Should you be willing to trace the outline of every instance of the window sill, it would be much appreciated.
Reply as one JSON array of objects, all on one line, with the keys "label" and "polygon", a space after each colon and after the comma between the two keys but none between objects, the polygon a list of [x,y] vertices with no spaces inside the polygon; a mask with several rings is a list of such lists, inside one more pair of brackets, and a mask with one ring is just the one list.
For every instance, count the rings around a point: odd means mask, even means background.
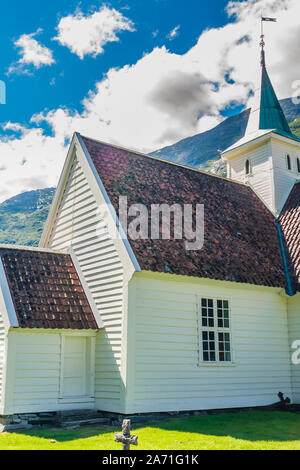
[{"label": "window sill", "polygon": [[198,363],[198,367],[200,368],[201,367],[236,367],[236,363],[232,362],[215,362],[215,363],[207,361],[208,362],[202,362]]}]

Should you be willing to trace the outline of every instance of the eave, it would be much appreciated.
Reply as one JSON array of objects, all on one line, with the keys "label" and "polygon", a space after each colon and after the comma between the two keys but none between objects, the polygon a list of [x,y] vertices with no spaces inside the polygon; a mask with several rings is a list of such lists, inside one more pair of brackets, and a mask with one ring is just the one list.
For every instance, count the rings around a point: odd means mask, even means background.
[{"label": "eave", "polygon": [[271,130],[261,130],[244,137],[237,142],[232,146],[222,152],[222,160],[226,161],[236,156],[245,152],[245,150],[249,151],[254,149],[262,145],[272,139],[282,142],[298,149],[300,148],[300,139],[287,136],[283,135],[281,131]]}]

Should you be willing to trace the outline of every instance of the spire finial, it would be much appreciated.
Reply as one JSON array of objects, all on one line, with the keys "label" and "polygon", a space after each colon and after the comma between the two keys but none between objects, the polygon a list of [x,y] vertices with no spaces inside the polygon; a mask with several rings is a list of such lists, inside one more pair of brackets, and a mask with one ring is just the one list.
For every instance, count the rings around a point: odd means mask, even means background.
[{"label": "spire finial", "polygon": [[277,22],[277,19],[275,18],[265,17],[261,15],[261,34],[260,39],[261,39],[260,43],[261,51],[261,66],[264,67],[265,67],[265,52],[264,48],[265,46],[265,42],[264,38],[265,38],[263,26],[263,22],[266,21],[273,22]]}]

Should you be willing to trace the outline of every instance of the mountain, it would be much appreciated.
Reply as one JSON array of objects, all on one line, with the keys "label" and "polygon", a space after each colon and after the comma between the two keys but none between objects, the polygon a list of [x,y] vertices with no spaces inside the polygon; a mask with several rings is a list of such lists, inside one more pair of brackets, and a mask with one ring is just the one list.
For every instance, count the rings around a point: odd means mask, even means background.
[{"label": "mountain", "polygon": [[300,118],[298,118],[294,120],[290,125],[292,132],[299,137],[300,137]]},{"label": "mountain", "polygon": [[[184,139],[172,145],[165,147],[154,152],[151,154],[173,162],[182,164],[224,175],[224,166],[220,161],[220,152],[232,145],[244,135],[249,117],[250,110],[248,109],[237,115],[227,118],[217,126],[210,130]],[[292,99],[288,98],[280,101],[282,107],[287,119],[291,124],[292,131],[300,137],[300,104],[294,104]]]},{"label": "mountain", "polygon": [[55,192],[55,188],[48,188],[38,190],[25,192],[11,198],[0,204],[0,243],[7,244],[13,244],[37,246],[42,232],[44,223],[47,217],[50,206]]},{"label": "mountain", "polygon": [[[221,151],[230,146],[244,135],[249,115],[249,109],[241,113],[226,119],[213,129],[184,139],[172,145],[156,151],[151,154],[173,162],[194,167],[220,175],[226,176],[225,166],[219,157]],[[55,192],[54,187],[22,193],[0,204],[0,243],[4,243],[37,246],[40,238],[45,220]],[[293,132],[300,137],[300,103],[295,105],[291,99],[281,100],[281,104]]]},{"label": "mountain", "polygon": [[222,151],[230,146],[244,135],[249,117],[249,110],[246,110],[241,113],[226,119],[217,126],[210,130],[184,139],[176,143],[153,152],[153,155],[173,162],[199,168],[200,165],[205,165],[206,163],[219,158],[220,151]]}]

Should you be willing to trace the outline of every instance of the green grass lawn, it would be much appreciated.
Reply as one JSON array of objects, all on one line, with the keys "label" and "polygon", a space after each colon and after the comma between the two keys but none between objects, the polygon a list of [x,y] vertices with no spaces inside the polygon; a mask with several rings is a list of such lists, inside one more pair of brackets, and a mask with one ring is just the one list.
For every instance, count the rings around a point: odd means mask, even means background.
[{"label": "green grass lawn", "polygon": [[[277,412],[266,412],[254,411],[241,413],[210,415],[177,419],[170,419],[156,423],[150,423],[145,426],[133,426],[133,433],[139,436],[139,444],[137,449],[150,450],[164,450],[171,449],[186,450],[190,449],[195,450],[226,450],[252,449],[289,450],[300,449],[300,414]],[[120,449],[121,445],[114,442],[114,433],[121,430],[110,427],[87,427],[73,430],[57,429],[45,429],[25,431],[16,433],[1,433],[0,438],[0,449],[21,450],[44,450],[48,449],[63,450],[107,450]]]}]

